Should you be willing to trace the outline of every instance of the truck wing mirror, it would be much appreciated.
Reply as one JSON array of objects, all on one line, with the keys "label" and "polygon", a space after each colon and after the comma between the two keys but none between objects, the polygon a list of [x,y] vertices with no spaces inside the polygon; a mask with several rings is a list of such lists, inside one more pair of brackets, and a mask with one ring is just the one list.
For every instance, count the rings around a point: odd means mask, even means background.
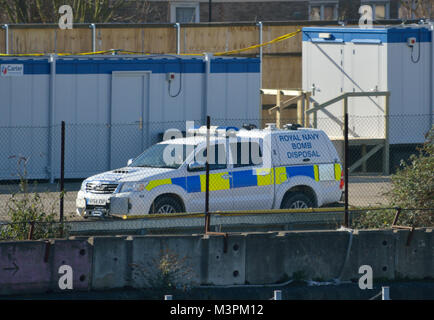
[{"label": "truck wing mirror", "polygon": [[206,168],[205,164],[200,163],[196,162],[195,162],[188,164],[188,171],[201,171],[206,169]]}]

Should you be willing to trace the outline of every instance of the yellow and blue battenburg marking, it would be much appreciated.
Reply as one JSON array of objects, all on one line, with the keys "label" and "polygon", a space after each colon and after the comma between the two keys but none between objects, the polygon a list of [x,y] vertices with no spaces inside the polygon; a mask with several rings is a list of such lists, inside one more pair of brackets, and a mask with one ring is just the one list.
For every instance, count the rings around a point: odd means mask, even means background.
[{"label": "yellow and blue battenburg marking", "polygon": [[[334,164],[324,164],[312,165],[292,166],[271,168],[250,169],[228,172],[210,173],[209,190],[211,191],[226,190],[246,187],[261,186],[284,183],[289,179],[298,176],[305,176],[317,181],[339,181],[341,178],[341,173],[342,169],[340,164],[336,163]],[[206,174],[200,175],[154,180],[150,181],[146,187],[146,190],[150,191],[154,188],[163,185],[178,185],[189,193],[200,192],[205,192],[206,186]],[[228,175],[227,180],[222,176]]]}]

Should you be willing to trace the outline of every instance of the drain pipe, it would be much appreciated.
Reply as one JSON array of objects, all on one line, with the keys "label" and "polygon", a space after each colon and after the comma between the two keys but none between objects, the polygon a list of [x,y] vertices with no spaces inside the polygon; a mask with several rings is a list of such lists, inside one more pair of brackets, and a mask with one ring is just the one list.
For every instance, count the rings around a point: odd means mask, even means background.
[{"label": "drain pipe", "polygon": [[176,54],[179,55],[180,53],[180,23],[176,22],[174,26],[175,26],[176,30]]},{"label": "drain pipe", "polygon": [[92,52],[96,52],[96,27],[94,23],[93,23],[91,24],[90,24],[89,28],[93,29],[92,30]]},{"label": "drain pipe", "polygon": [[4,30],[5,28],[5,53],[8,54],[9,54],[9,28],[8,24],[4,24],[2,27]]},{"label": "drain pipe", "polygon": [[48,146],[48,154],[49,158],[48,169],[50,177],[50,183],[54,183],[54,126],[55,116],[54,118],[55,112],[55,90],[56,68],[56,54],[51,54],[49,59],[50,65],[50,84],[49,115],[48,123],[49,127]]}]

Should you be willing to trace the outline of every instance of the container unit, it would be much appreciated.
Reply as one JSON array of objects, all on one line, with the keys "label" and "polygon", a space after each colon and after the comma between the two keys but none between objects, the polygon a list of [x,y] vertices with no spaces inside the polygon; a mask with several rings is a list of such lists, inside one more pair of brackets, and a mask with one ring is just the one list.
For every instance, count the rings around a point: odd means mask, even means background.
[{"label": "container unit", "polygon": [[[404,27],[362,29],[345,27],[337,28],[303,28],[303,89],[312,92],[312,99],[320,104],[347,92],[361,92],[390,91],[389,134],[391,144],[405,144],[420,143],[424,141],[424,135],[432,125],[433,101],[433,63],[432,27],[428,25],[413,25]],[[349,99],[348,111],[350,119],[350,135],[354,137],[381,138],[385,135],[384,119],[385,113],[385,97],[358,97]],[[318,126],[332,136],[342,136],[341,124],[343,111],[342,100],[318,112]]]},{"label": "container unit", "polygon": [[124,166],[129,158],[135,157],[150,145],[158,141],[165,129],[176,128],[185,132],[186,121],[194,121],[198,124],[204,124],[206,115],[210,115],[214,123],[222,125],[241,125],[244,121],[260,125],[260,60],[255,58],[217,58],[207,55],[203,57],[175,56],[128,56],[59,57],[0,58],[2,74],[0,80],[0,179],[15,179],[17,171],[17,157],[27,157],[27,177],[33,179],[54,179],[59,176],[60,148],[60,124],[62,120],[66,122],[66,149],[65,178],[82,178],[103,171]]},{"label": "container unit", "polygon": [[[312,92],[312,101],[320,104],[328,101],[346,92],[363,92],[390,91],[389,111],[385,111],[385,98],[381,96],[377,97],[353,97],[348,99],[349,129],[350,143],[357,144],[357,140],[374,141],[387,140],[390,145],[390,166],[396,166],[403,157],[414,151],[415,145],[425,142],[424,136],[433,125],[433,77],[434,71],[433,30],[432,25],[412,25],[408,26],[386,27],[366,29],[343,27],[338,28],[324,27],[317,28],[309,27],[303,28],[302,60],[303,80],[303,89]],[[342,138],[343,101],[341,100],[317,112],[318,127],[326,131],[330,137]]]}]

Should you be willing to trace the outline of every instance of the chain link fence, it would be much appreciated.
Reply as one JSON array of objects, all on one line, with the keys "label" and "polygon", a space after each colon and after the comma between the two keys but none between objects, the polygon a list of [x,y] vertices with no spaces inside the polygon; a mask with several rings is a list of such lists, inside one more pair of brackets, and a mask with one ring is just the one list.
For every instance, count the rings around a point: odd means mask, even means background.
[{"label": "chain link fence", "polygon": [[[0,127],[0,225],[1,239],[33,238],[71,234],[157,233],[203,232],[206,188],[206,132],[182,121],[174,122],[139,122],[124,124],[66,124],[64,146],[64,190],[61,192],[61,125],[50,127]],[[318,228],[335,228],[342,225],[344,213],[341,192],[347,190],[351,209],[350,222],[361,227],[359,217],[379,208],[392,208],[388,192],[393,188],[391,176],[399,167],[401,161],[407,161],[425,141],[426,128],[431,126],[431,115],[403,115],[394,116],[349,117],[349,142],[348,153],[349,185],[342,187],[342,168],[330,159],[309,163],[298,162],[290,166],[266,166],[265,157],[275,151],[266,148],[261,139],[231,140],[230,132],[236,128],[259,129],[274,121],[264,119],[211,119],[212,129],[226,130],[226,135],[212,138],[209,160],[209,210],[211,214],[211,230],[224,232],[263,231]],[[317,117],[316,126],[324,131],[332,142],[339,158],[337,162],[344,163],[343,117]],[[284,185],[298,180],[300,185],[291,191],[299,195],[289,202]],[[313,185],[318,184],[324,194],[319,195],[303,186],[302,179],[311,179]],[[280,126],[292,134],[298,128],[284,125],[297,123],[296,119],[281,119]],[[301,144],[292,148],[311,149],[315,142],[294,141]],[[186,140],[166,141],[164,145],[158,145],[163,139],[187,136]],[[312,127],[312,119],[305,118],[306,126]],[[397,210],[393,208],[387,212],[392,218]],[[202,120],[194,119],[194,125],[203,124]],[[62,197],[63,201],[63,216],[60,220]],[[193,127],[197,136],[189,136]],[[283,210],[269,211],[273,208]]]}]

